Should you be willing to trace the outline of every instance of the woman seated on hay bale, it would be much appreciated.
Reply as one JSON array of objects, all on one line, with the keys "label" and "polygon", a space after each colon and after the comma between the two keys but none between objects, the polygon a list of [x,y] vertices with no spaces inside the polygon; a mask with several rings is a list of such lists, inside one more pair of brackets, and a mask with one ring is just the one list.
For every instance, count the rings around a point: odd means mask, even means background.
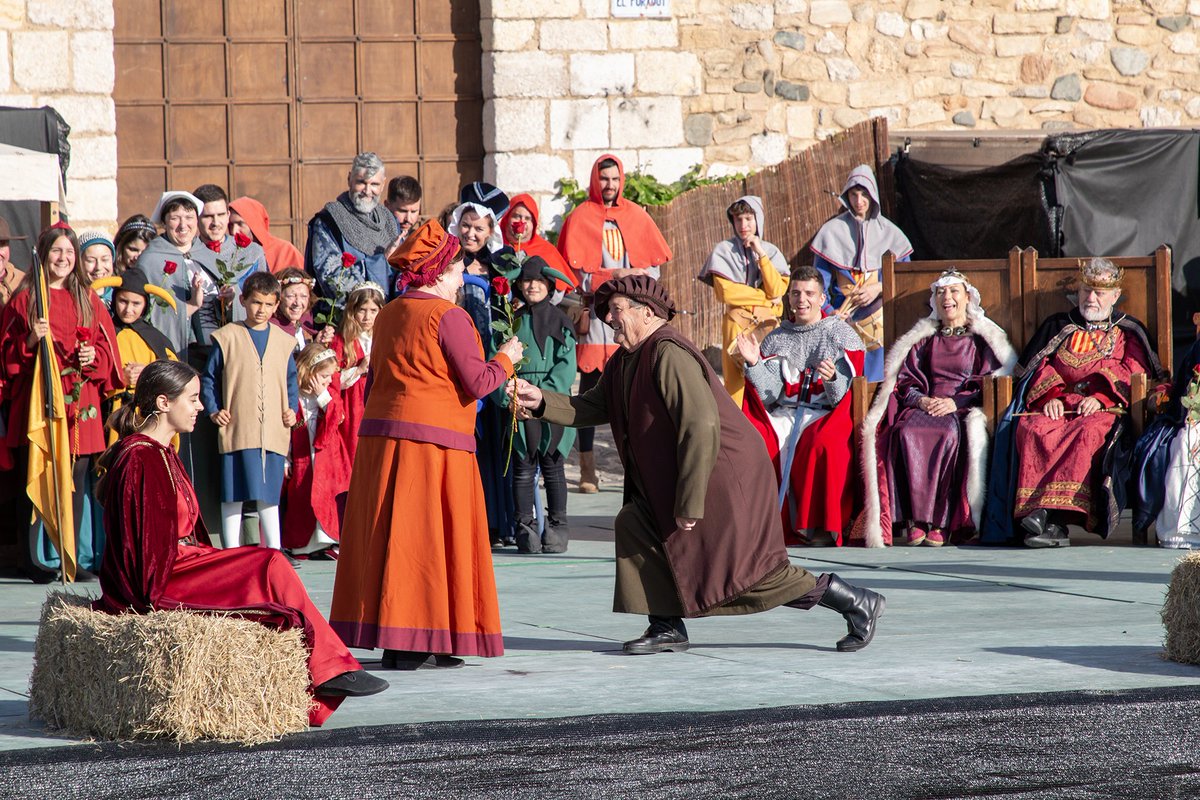
[{"label": "woman seated on hay bale", "polygon": [[115,614],[177,609],[228,612],[277,628],[303,627],[309,653],[308,664],[314,702],[309,718],[310,725],[321,725],[346,696],[364,696],[385,690],[389,683],[364,671],[308,597],[303,584],[281,551],[264,548],[215,549],[209,545],[193,486],[170,443],[176,434],[191,432],[203,406],[199,399],[200,383],[197,371],[185,363],[160,360],[147,365],[140,375],[132,402],[115,411],[107,423],[121,438],[103,454],[99,465],[106,471],[97,488],[97,497],[103,506],[108,546],[100,571],[102,595],[93,605],[94,610]]}]

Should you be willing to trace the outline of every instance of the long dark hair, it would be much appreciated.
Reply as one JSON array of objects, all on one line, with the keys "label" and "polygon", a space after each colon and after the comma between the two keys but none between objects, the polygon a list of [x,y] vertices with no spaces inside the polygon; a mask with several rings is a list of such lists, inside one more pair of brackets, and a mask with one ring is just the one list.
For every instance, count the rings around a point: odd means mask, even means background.
[{"label": "long dark hair", "polygon": [[136,239],[148,243],[158,236],[154,225],[146,215],[137,214],[130,217],[122,224],[115,237],[114,244],[116,255],[114,262],[114,272],[119,275],[131,266],[125,259],[124,250],[127,244]]},{"label": "long dark hair", "polygon": [[137,432],[146,426],[147,420],[157,412],[156,401],[158,396],[164,395],[170,400],[174,400],[182,394],[186,387],[199,373],[187,363],[162,359],[152,362],[143,369],[138,378],[132,401],[119,408],[108,417],[106,427],[123,437]]},{"label": "long dark hair", "polygon": [[109,468],[116,457],[120,439],[146,428],[150,419],[157,414],[156,401],[158,396],[164,395],[170,400],[174,400],[182,394],[187,386],[199,373],[187,363],[162,359],[149,363],[139,375],[132,400],[109,415],[104,426],[118,434],[118,442],[103,452],[97,461],[97,469],[101,476],[96,488],[96,496],[103,499]]},{"label": "long dark hair", "polygon": [[[42,270],[48,270],[44,257],[59,238],[67,238],[74,250],[75,260],[73,271],[65,278],[64,287],[70,294],[74,302],[82,326],[90,327],[93,321],[92,292],[89,279],[83,267],[78,240],[74,231],[69,227],[63,225],[44,229],[39,236],[36,245],[36,253],[41,262]],[[32,295],[36,289],[34,281],[34,270],[30,269],[26,274],[17,291],[28,290],[30,294],[27,312],[27,320],[31,330],[37,319],[37,305]],[[47,272],[46,282],[49,286],[50,278]],[[47,309],[47,320],[49,317],[49,309]]]}]

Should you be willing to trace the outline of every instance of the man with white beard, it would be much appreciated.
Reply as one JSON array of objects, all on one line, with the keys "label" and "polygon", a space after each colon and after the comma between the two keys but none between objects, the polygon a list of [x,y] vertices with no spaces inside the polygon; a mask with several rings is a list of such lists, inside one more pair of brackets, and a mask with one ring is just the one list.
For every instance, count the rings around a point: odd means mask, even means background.
[{"label": "man with white beard", "polygon": [[1052,316],[1044,322],[1026,348],[1013,373],[1018,380],[1013,403],[997,435],[988,510],[982,538],[984,544],[1023,541],[1028,548],[1068,547],[1067,524],[1074,524],[1105,537],[1114,530],[1125,503],[1132,445],[1128,421],[1131,375],[1141,372],[1148,375],[1152,386],[1167,379],[1142,323],[1114,309],[1121,294],[1123,270],[1107,259],[1093,257],[1079,268],[1078,309]]},{"label": "man with white beard", "polygon": [[324,295],[341,307],[348,292],[363,281],[372,281],[390,289],[393,283],[387,258],[402,240],[395,217],[379,200],[386,182],[384,164],[374,152],[364,152],[355,156],[347,177],[348,190],[330,202],[309,221],[305,268],[316,278]]}]

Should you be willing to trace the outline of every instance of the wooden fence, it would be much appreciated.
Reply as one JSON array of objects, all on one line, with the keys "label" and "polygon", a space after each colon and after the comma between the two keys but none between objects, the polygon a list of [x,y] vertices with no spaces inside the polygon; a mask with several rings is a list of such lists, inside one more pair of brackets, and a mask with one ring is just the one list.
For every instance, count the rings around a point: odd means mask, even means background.
[{"label": "wooden fence", "polygon": [[792,267],[812,262],[808,245],[823,223],[842,210],[836,198],[850,170],[861,164],[869,164],[878,176],[885,214],[890,210],[892,192],[890,171],[885,169],[889,155],[886,118],[873,118],[811,147],[793,158],[739,181],[696,188],[677,197],[667,205],[647,208],[672,249],[673,259],[663,268],[662,279],[683,314],[675,320],[677,326],[702,349],[720,346],[723,306],[715,301],[711,288],[695,278],[715,245],[733,234],[725,213],[729,205],[742,195],[757,195],[763,198],[765,209],[765,239],[780,248]]}]

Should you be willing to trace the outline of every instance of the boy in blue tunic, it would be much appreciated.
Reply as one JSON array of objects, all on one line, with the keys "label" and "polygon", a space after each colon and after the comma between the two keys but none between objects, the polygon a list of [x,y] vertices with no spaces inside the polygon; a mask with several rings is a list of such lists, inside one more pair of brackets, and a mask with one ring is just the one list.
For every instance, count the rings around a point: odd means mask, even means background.
[{"label": "boy in blue tunic", "polygon": [[202,377],[202,402],[219,430],[219,448],[222,455],[222,547],[239,546],[243,501],[257,501],[263,546],[281,549],[279,507],[291,427],[296,423],[295,409],[299,395],[293,351],[294,339],[269,322],[279,303],[281,289],[278,280],[268,272],[255,272],[246,278],[239,301],[247,313],[245,321],[226,324],[212,334],[213,346]]}]

